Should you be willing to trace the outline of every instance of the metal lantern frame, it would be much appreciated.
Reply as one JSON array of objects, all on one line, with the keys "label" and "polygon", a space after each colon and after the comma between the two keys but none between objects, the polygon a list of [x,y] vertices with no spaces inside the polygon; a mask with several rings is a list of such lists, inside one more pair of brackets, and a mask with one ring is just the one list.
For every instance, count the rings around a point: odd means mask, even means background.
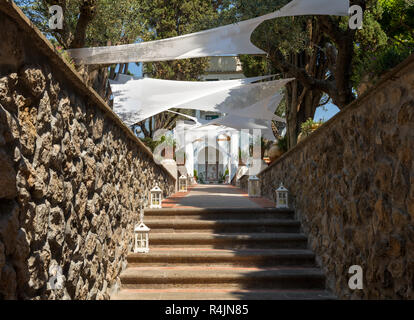
[{"label": "metal lantern frame", "polygon": [[188,180],[187,176],[183,175],[179,178],[179,192],[187,192],[188,190]]},{"label": "metal lantern frame", "polygon": [[289,191],[283,185],[283,183],[281,183],[279,188],[276,191],[276,208],[280,208],[281,209],[285,208],[289,208]]},{"label": "metal lantern frame", "polygon": [[149,236],[150,228],[149,228],[141,221],[139,225],[136,226],[134,230],[135,238],[135,244],[134,253],[148,253],[149,251]]},{"label": "metal lantern frame", "polygon": [[161,209],[162,207],[162,191],[159,187],[157,183],[154,188],[150,190],[150,208],[153,209]]},{"label": "metal lantern frame", "polygon": [[260,180],[257,176],[253,175],[254,176],[250,176],[248,180],[248,193],[249,197],[256,198],[261,196],[260,187]]}]

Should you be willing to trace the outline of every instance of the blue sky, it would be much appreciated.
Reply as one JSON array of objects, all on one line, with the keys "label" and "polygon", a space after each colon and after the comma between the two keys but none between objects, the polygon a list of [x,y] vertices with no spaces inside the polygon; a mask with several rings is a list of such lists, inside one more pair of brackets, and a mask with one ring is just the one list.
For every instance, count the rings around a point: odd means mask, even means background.
[{"label": "blue sky", "polygon": [[333,117],[335,115],[340,111],[338,107],[331,103],[329,104],[328,104],[323,107],[319,107],[316,111],[315,115],[314,120],[317,121],[321,120],[326,121]]},{"label": "blue sky", "polygon": [[139,67],[134,63],[130,63],[129,66],[129,71],[133,74],[138,77],[142,77],[142,64],[141,62]]}]

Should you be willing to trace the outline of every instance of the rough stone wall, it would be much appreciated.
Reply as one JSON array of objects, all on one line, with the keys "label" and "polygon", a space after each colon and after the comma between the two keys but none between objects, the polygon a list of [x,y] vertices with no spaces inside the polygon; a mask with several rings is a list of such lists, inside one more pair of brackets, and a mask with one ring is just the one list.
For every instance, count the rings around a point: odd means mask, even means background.
[{"label": "rough stone wall", "polygon": [[[365,299],[414,299],[414,55],[387,75],[378,85],[344,110],[309,137],[260,174],[263,194],[274,199],[274,189],[282,182],[290,191],[298,216],[309,239],[310,247],[316,252],[319,262],[329,276],[328,285],[340,298]],[[353,265],[360,265],[364,272],[364,290],[351,291],[348,287],[349,268]]]},{"label": "rough stone wall", "polygon": [[[151,154],[116,117],[94,92],[88,89],[74,72],[51,49],[44,38],[35,32],[16,9],[7,1],[1,0],[0,11],[0,286],[0,299],[108,299],[111,290],[116,290],[119,280],[119,275],[126,263],[126,256],[133,243],[133,227],[138,220],[140,197],[147,194],[157,180],[167,196],[175,191],[175,180],[164,168],[155,164]],[[49,282],[58,268],[62,268],[63,289],[51,290]]]},{"label": "rough stone wall", "polygon": [[248,192],[248,184],[249,176],[247,175],[245,175],[241,177],[239,181],[239,185],[240,189],[246,192]]}]

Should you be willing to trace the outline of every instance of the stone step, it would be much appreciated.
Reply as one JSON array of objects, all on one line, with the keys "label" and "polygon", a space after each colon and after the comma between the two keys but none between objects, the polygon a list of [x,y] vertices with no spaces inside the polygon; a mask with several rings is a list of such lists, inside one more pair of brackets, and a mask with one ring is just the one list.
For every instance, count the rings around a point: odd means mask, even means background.
[{"label": "stone step", "polygon": [[299,221],[295,220],[294,211],[265,208],[234,208],[204,209],[167,208],[145,210],[145,223],[151,228],[150,237],[150,252],[146,254],[129,254],[127,258],[128,268],[120,274],[121,291],[111,298],[126,300],[289,300],[297,299],[306,300],[330,300],[336,298],[325,290],[325,275],[316,265],[314,253],[307,249],[307,237],[301,233]]},{"label": "stone step", "polygon": [[128,266],[133,267],[144,266],[149,265],[153,266],[192,265],[215,266],[302,266],[315,266],[315,257],[312,251],[308,250],[290,250],[282,249],[276,250],[272,249],[242,250],[226,250],[194,248],[183,250],[177,250],[173,248],[168,248],[164,250],[158,249],[151,250],[148,254],[129,254],[127,258]]},{"label": "stone step", "polygon": [[178,289],[173,288],[169,289],[124,289],[110,299],[115,300],[202,300],[200,301],[209,300],[280,300],[336,300],[335,296],[328,292],[323,290],[243,290],[221,289],[193,289],[189,288],[185,289]]},{"label": "stone step", "polygon": [[231,267],[227,268],[223,267],[188,266],[186,267],[145,267],[127,268],[120,276],[123,288],[128,289],[149,289],[172,288],[226,288],[249,289],[257,288],[262,289],[303,289],[324,290],[325,286],[325,277],[321,270],[314,268],[241,268]]},{"label": "stone step", "polygon": [[225,249],[231,249],[262,248],[285,249],[289,249],[293,248],[298,249],[307,249],[307,238],[304,234],[294,233],[256,233],[236,234],[226,233],[228,234],[192,233],[154,233],[150,235],[150,248],[195,247]]},{"label": "stone step", "polygon": [[151,233],[160,233],[197,232],[208,232],[212,233],[217,232],[236,232],[240,233],[245,232],[260,232],[299,233],[300,231],[300,222],[296,220],[270,219],[263,220],[257,219],[248,220],[244,219],[214,220],[199,220],[187,219],[168,221],[170,220],[163,219],[157,220],[151,219],[146,221],[146,225],[151,228]]},{"label": "stone step", "polygon": [[198,219],[207,220],[230,219],[245,219],[249,220],[264,219],[294,219],[294,211],[269,208],[229,208],[207,209],[196,208],[192,209],[174,208],[166,208],[162,209],[146,209],[144,214],[146,221],[149,219],[167,219],[170,221],[174,219]]}]

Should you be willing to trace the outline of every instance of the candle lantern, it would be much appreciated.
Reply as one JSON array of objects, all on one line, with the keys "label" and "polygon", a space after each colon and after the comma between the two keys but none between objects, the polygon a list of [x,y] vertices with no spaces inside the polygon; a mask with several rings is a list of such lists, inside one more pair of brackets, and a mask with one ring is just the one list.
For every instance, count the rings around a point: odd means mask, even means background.
[{"label": "candle lantern", "polygon": [[161,201],[162,203],[162,191],[158,186],[158,184],[156,184],[156,185],[150,192],[151,199],[150,206],[151,209],[162,208]]},{"label": "candle lantern", "polygon": [[149,234],[150,228],[149,228],[141,221],[139,225],[136,226],[134,230],[135,236],[135,245],[134,252],[137,253],[148,253],[149,251]]},{"label": "candle lantern", "polygon": [[188,184],[187,186],[188,181],[186,176],[184,175],[182,175],[179,179],[179,192],[187,192]]},{"label": "candle lantern", "polygon": [[250,176],[248,182],[248,193],[249,197],[254,197],[252,198],[259,197],[260,197],[261,194],[260,189],[260,180],[257,176],[253,175],[254,176]]},{"label": "candle lantern", "polygon": [[276,208],[289,208],[288,199],[288,190],[284,187],[282,183],[281,183],[280,187],[276,190]]}]

